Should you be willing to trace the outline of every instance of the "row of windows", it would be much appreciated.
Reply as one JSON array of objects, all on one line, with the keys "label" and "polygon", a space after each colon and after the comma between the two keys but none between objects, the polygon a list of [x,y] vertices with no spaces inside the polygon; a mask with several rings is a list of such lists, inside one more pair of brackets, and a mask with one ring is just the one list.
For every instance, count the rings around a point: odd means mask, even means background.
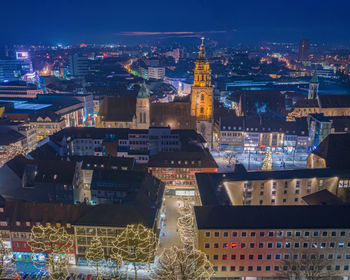
[{"label": "row of windows", "polygon": [[[235,260],[233,261],[240,260],[242,261],[247,260],[291,260],[291,259],[295,260],[299,260],[299,259],[303,260],[307,259],[307,254],[273,254],[275,255],[269,254],[264,255],[262,254],[256,254],[258,255],[251,254],[247,255],[243,254],[232,254],[230,255],[224,254],[221,256],[221,260]],[[340,260],[344,259],[346,260],[350,260],[350,254],[328,254],[327,256],[324,254],[320,254],[319,256],[315,254],[310,254],[310,259],[314,260],[319,259],[324,259],[327,257],[328,260],[335,260],[333,259]],[[219,260],[219,255],[215,254],[214,254],[212,259],[215,260]],[[207,257],[210,261],[210,257],[208,254]]]},{"label": "row of windows", "polygon": [[[307,231],[303,232],[299,231],[295,231],[293,235],[293,231],[281,231],[273,232],[275,231],[264,232],[262,231],[258,233],[253,231],[251,232],[241,232],[240,236],[243,237],[248,237],[246,236],[254,237],[259,235],[261,237],[266,237],[264,236],[273,237],[275,236],[280,237],[284,237],[282,236],[291,237],[293,236],[298,237],[302,237],[300,236],[309,237],[311,236],[316,237],[322,236],[325,237],[330,236],[335,237],[339,236],[341,237],[345,237],[346,235],[346,231],[339,231],[341,232],[333,231],[312,231],[314,232]],[[228,231],[222,232],[215,231],[213,234],[213,237],[227,237],[231,236],[234,237],[238,237],[239,235],[237,231],[229,232]],[[205,237],[211,237],[212,233],[212,232],[207,231],[209,232],[205,232]],[[348,235],[350,236],[350,230]]]},{"label": "row of windows", "polygon": [[[291,270],[293,271],[299,269],[295,266],[290,267],[286,266],[282,266],[276,265],[272,266],[268,265],[266,266],[257,266],[255,267],[255,271],[268,271],[266,272],[273,271],[277,272],[280,271],[286,271]],[[228,271],[234,272],[235,271],[241,271],[239,272],[248,271],[254,271],[254,267],[252,266],[246,266],[248,267],[242,266],[228,266],[230,267],[225,266],[221,266],[221,271],[225,272]],[[329,265],[325,267],[327,271],[333,271],[331,270],[340,271],[342,267],[342,266],[338,265],[332,266],[333,265]],[[349,271],[349,265],[344,265],[343,268],[344,271]],[[318,269],[314,267],[314,266],[309,266],[309,270],[314,270]],[[218,270],[218,266],[213,266],[213,270],[217,272]],[[305,266],[304,268],[301,267],[300,269],[305,270]]]},{"label": "row of windows", "polygon": [[[274,243],[270,242],[264,243],[265,242],[253,243],[244,243],[246,242],[239,243],[235,242],[227,243],[229,242],[222,243],[221,248],[226,249],[230,249],[228,248],[234,249],[239,248],[244,249],[248,248],[252,249],[257,248],[261,249],[266,248],[270,249],[275,248],[279,249],[280,248],[293,248],[297,249],[301,248],[305,249],[310,248],[327,248],[327,242],[319,242],[321,243],[315,242],[296,242],[292,243],[292,242],[287,241],[285,242],[278,242]],[[345,242],[328,242],[328,248],[345,248]],[[214,249],[219,249],[219,243],[212,243]],[[205,249],[209,249],[211,244],[209,243],[205,243]],[[350,242],[347,242],[347,247],[350,248]]]}]

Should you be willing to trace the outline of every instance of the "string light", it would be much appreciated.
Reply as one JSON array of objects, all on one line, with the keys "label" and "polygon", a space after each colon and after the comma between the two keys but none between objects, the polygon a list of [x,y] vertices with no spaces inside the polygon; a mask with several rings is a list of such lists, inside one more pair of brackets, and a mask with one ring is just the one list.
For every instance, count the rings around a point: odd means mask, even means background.
[{"label": "string light", "polygon": [[20,278],[16,270],[16,267],[14,261],[12,257],[12,253],[10,249],[5,247],[2,239],[0,236],[0,279],[18,279]]},{"label": "string light", "polygon": [[196,249],[190,248],[178,248],[174,246],[172,247],[164,249],[155,265],[151,275],[151,280],[175,280],[180,279],[203,280],[209,280],[213,276],[214,272],[212,264],[208,260],[205,254],[201,251]]},{"label": "string light", "polygon": [[137,279],[137,263],[146,263],[148,264],[154,261],[155,256],[158,243],[158,238],[152,230],[147,228],[141,224],[132,224],[134,225],[129,225],[118,235],[113,243],[112,253],[112,258],[120,257],[122,261],[128,263],[132,263],[134,267],[135,279]]},{"label": "string light", "polygon": [[271,156],[271,151],[269,148],[266,154],[265,158],[263,162],[262,168],[261,169],[265,171],[272,170],[273,165],[272,154]]},{"label": "string light", "polygon": [[54,227],[50,225],[44,226],[42,225],[32,226],[30,239],[28,243],[33,253],[44,253],[48,255],[44,260],[38,259],[32,261],[40,271],[47,271],[49,279],[56,280],[65,280],[69,275],[68,267],[69,263],[67,254],[73,250],[73,240],[71,235],[62,227]]}]

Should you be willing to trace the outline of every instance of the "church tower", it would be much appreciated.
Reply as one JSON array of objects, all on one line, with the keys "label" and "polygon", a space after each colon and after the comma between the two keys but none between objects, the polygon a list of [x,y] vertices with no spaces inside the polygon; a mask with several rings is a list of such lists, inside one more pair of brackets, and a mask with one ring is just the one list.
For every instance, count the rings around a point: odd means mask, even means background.
[{"label": "church tower", "polygon": [[198,60],[195,63],[194,76],[194,80],[193,85],[191,89],[191,115],[195,117],[197,121],[197,132],[201,134],[205,138],[208,143],[210,148],[212,147],[213,137],[213,89],[211,86],[211,71],[208,60],[207,62],[204,46],[204,38],[202,38],[202,43],[200,47],[199,56]]},{"label": "church tower", "polygon": [[318,77],[315,71],[311,80],[309,84],[308,99],[314,99],[318,97],[318,92],[319,84]]},{"label": "church tower", "polygon": [[150,102],[149,100],[150,94],[149,90],[146,85],[144,81],[137,95],[136,104],[136,128],[139,129],[148,129],[150,125]]}]

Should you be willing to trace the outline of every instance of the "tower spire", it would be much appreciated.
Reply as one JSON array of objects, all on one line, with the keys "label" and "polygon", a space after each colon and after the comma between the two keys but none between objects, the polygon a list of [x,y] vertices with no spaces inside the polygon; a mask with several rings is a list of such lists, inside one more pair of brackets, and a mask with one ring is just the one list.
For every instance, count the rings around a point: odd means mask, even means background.
[{"label": "tower spire", "polygon": [[206,38],[202,37],[201,38],[202,42],[200,48],[199,55],[199,59],[202,60],[206,60],[206,57],[204,45],[204,39]]}]

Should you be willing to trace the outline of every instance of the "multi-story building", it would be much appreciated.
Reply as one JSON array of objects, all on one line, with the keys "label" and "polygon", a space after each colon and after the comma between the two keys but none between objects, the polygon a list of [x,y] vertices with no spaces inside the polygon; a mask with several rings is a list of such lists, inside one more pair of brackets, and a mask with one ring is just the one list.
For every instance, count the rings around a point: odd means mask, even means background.
[{"label": "multi-story building", "polygon": [[32,160],[19,155],[6,163],[0,170],[0,194],[7,199],[16,199],[28,201],[66,203],[73,203],[75,200],[75,192],[78,188],[81,163],[77,163],[73,161],[53,160],[42,160],[38,159]]},{"label": "multi-story building", "polygon": [[350,132],[350,116],[341,116],[335,117],[327,116],[327,117],[322,114],[309,114],[308,117],[308,123],[310,139],[310,146],[314,148],[318,146],[329,134],[341,134]]},{"label": "multi-story building", "polygon": [[205,142],[203,138],[193,130],[172,130],[169,128],[159,127],[161,128],[139,129],[111,128],[102,128],[83,127],[79,128],[68,128],[63,130],[50,138],[50,143],[60,156],[109,156],[107,155],[133,158],[139,163],[147,163],[151,156],[160,152],[167,152],[186,151],[193,146],[204,148]]},{"label": "multi-story building", "polygon": [[148,79],[152,79],[163,80],[165,76],[165,68],[163,67],[148,67],[148,73],[147,77]]},{"label": "multi-story building", "polygon": [[218,166],[208,150],[199,150],[201,151],[171,152],[163,152],[156,155],[151,158],[148,164],[148,170],[156,177],[165,183],[168,190],[178,195],[195,195],[196,185],[196,181],[195,174],[202,172],[217,172]]},{"label": "multi-story building", "polygon": [[294,110],[287,115],[287,120],[294,120],[297,118],[307,117],[310,114],[321,113],[325,116],[350,116],[350,97],[347,95],[318,95],[317,99],[306,99],[298,100],[294,106]]},{"label": "multi-story building", "polygon": [[[307,158],[307,168],[329,168],[342,170],[349,169],[350,163],[350,133],[344,133],[342,134],[330,134],[319,144],[317,148],[310,153]],[[350,186],[347,179],[340,183],[338,185],[346,188]]]},{"label": "multi-story building", "polygon": [[44,262],[50,252],[33,252],[30,248],[30,234],[32,226],[37,225],[59,227],[63,227],[72,237],[73,242],[71,248],[65,252],[68,256],[70,264],[86,265],[85,254],[91,244],[91,238],[100,236],[107,258],[110,256],[112,244],[118,234],[129,224],[141,224],[159,234],[159,211],[161,204],[144,205],[124,204],[91,205],[81,204],[63,204],[15,201],[6,201],[1,198],[0,203],[0,232],[3,239],[7,246],[11,249],[16,261],[23,262]]},{"label": "multi-story building", "polygon": [[247,172],[243,166],[237,164],[235,172],[227,173],[206,173],[196,174],[196,179],[201,202],[202,205],[207,199],[208,193],[221,195],[225,198],[222,203],[232,205],[305,205],[304,197],[313,193],[326,189],[333,194],[344,201],[349,201],[350,197],[350,188],[344,186],[344,181],[348,181],[350,177],[350,170],[341,170],[325,168],[311,169],[282,170],[280,171],[265,171]]},{"label": "multi-story building", "polygon": [[298,59],[299,61],[303,61],[308,60],[309,43],[309,40],[307,39],[301,39],[299,43],[299,48]]},{"label": "multi-story building", "polygon": [[335,279],[350,279],[350,219],[343,215],[350,210],[350,206],[338,206],[194,206],[196,237],[196,247],[205,253],[212,264],[215,272],[213,279],[289,279],[292,272],[297,270],[305,278],[304,272],[318,270],[325,279],[339,278]]},{"label": "multi-story building", "polygon": [[89,74],[89,60],[87,56],[82,56],[78,54],[74,54],[69,57],[69,68],[71,76],[72,76],[76,78],[83,78]]},{"label": "multi-story building", "polygon": [[247,151],[264,151],[268,148],[274,151],[295,152],[306,152],[308,149],[308,130],[306,120],[301,120],[294,122],[288,122],[276,120],[263,120],[255,118],[237,117],[231,117],[229,118],[220,118],[218,128],[219,129],[217,143],[214,143],[214,147],[217,147],[221,150],[229,150],[238,152]]},{"label": "multi-story building", "polygon": [[27,143],[26,138],[24,135],[6,126],[0,126],[0,166],[3,166],[6,162],[10,160],[14,157],[19,154],[23,154],[25,153],[26,143]]},{"label": "multi-story building", "polygon": [[23,81],[11,81],[13,82],[4,83],[0,84],[0,98],[8,97],[27,98],[36,98],[38,94],[43,94],[43,90],[36,85],[34,84],[29,84]]},{"label": "multi-story building", "polygon": [[86,120],[84,117],[85,113],[84,107],[85,109],[84,103],[71,96],[47,95],[38,95],[36,99],[26,100],[20,100],[16,98],[11,98],[4,99],[4,102],[12,104],[11,108],[5,109],[3,116],[13,121],[18,121],[26,123],[36,128],[37,140],[39,141],[54,133],[55,133],[66,127],[79,126],[83,124]]},{"label": "multi-story building", "polygon": [[0,82],[16,81],[20,80],[23,75],[27,73],[33,72],[32,65],[30,61],[28,60],[0,60]]}]

